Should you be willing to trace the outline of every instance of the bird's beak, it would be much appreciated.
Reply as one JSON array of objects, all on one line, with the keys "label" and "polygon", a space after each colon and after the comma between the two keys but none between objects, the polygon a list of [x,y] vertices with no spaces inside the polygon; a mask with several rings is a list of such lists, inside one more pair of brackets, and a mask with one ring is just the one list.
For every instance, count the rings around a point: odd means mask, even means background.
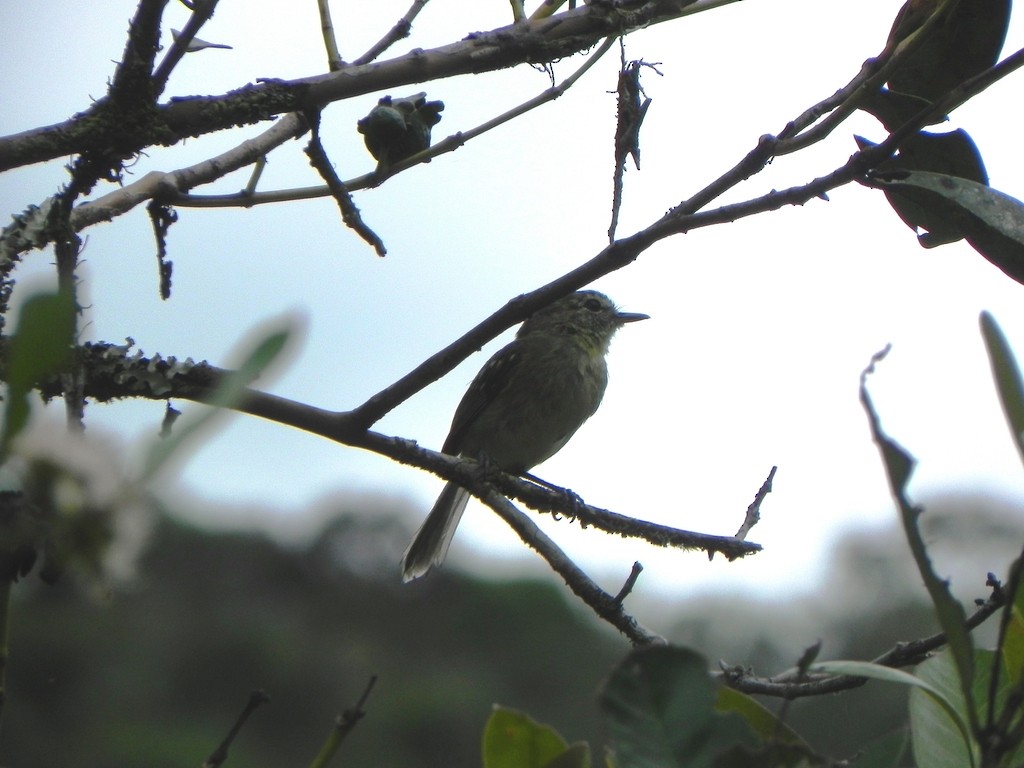
[{"label": "bird's beak", "polygon": [[617,312],[616,319],[620,324],[630,323],[646,319],[649,319],[649,315],[639,313]]}]

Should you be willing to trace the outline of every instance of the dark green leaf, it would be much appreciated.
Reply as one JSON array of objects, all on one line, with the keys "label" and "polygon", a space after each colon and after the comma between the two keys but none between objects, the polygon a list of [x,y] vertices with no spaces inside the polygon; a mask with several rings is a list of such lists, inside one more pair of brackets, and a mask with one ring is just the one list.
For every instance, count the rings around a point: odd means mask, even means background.
[{"label": "dark green leaf", "polygon": [[815,672],[833,675],[845,675],[855,677],[861,677],[904,685],[926,697],[946,719],[946,725],[952,728],[959,737],[962,745],[970,742],[970,734],[962,706],[957,706],[956,702],[963,703],[963,691],[956,690],[954,698],[945,687],[937,685],[932,680],[901,670],[870,662],[841,660],[817,663],[813,668]]},{"label": "dark green leaf", "polygon": [[[1013,727],[1006,725],[1020,720],[1020,701],[999,654],[989,650],[978,650],[974,652],[973,664],[975,675],[970,687],[973,699],[980,703],[978,717],[979,721],[988,722],[990,693],[994,693],[994,716],[992,720],[1001,731],[987,731],[986,742],[1002,755],[999,765],[1020,765],[1024,750],[1019,742],[1020,734],[1012,735]],[[950,729],[949,721],[937,714],[932,703],[922,699],[912,692],[910,702],[911,722],[915,756],[920,768],[941,768],[966,765],[967,753],[962,743]],[[943,651],[919,666],[916,674],[942,693],[963,718],[969,715],[955,663],[947,651]],[[1002,714],[1006,707],[1011,707],[1011,717],[1003,719]],[[979,748],[972,742],[975,756]],[[992,678],[998,675],[993,688]]]},{"label": "dark green leaf", "polygon": [[978,147],[970,135],[963,128],[943,133],[920,131],[907,139],[901,146],[895,158],[896,166],[910,170],[929,171],[967,179],[986,186],[989,182],[989,177]]},{"label": "dark green leaf", "polygon": [[29,393],[42,379],[56,374],[65,368],[70,360],[75,336],[75,309],[73,301],[68,295],[57,293],[41,293],[28,298],[19,312],[15,335],[11,342],[10,361],[7,373],[8,392],[0,441],[0,453],[6,452],[12,439],[24,428],[29,416]]},{"label": "dark green leaf", "polygon": [[1005,628],[1001,637],[999,650],[1002,655],[1008,685],[1020,687],[1024,686],[1024,585],[1021,581],[1024,564],[1024,554],[1014,562],[1010,572],[1011,574],[1007,587],[1013,602],[1004,607],[1005,617]]},{"label": "dark green leaf", "polygon": [[800,736],[784,723],[772,712],[752,697],[723,685],[719,689],[715,710],[722,713],[733,712],[743,718],[754,732],[764,741],[773,740],[789,743],[805,744]]},{"label": "dark green leaf", "polygon": [[990,313],[982,312],[980,316],[980,325],[994,380],[1006,420],[1019,454],[1024,461],[1024,382],[1014,355],[999,325]]},{"label": "dark green leaf", "polygon": [[[976,144],[964,130],[950,132],[938,134],[921,131],[908,138],[901,146],[898,153],[875,168],[873,173],[884,177],[901,178],[905,172],[922,171],[967,179],[983,184],[988,184],[988,176]],[[929,233],[921,238],[921,245],[932,247],[962,239],[965,235],[958,223],[959,216],[956,204],[940,196],[912,187],[892,187],[884,190],[887,199],[899,217],[913,230],[924,229]],[[872,144],[866,140],[856,137],[861,149]]]},{"label": "dark green leaf", "polygon": [[[929,104],[927,100],[907,94],[896,92],[883,88],[867,95],[858,103],[858,107],[877,118],[889,132],[895,131],[917,115],[921,110]],[[949,118],[944,115],[940,115],[928,121],[929,125],[943,122]]]},{"label": "dark green leaf", "polygon": [[963,697],[966,702],[966,715],[972,731],[978,729],[978,717],[973,698],[971,682],[974,678],[973,665],[973,641],[965,627],[966,615],[962,605],[952,596],[947,582],[939,578],[932,567],[926,547],[918,526],[918,518],[923,510],[910,502],[906,488],[915,462],[907,453],[884,433],[867,389],[867,376],[874,371],[874,365],[884,357],[884,353],[874,357],[871,364],[862,374],[860,388],[861,402],[867,414],[872,435],[881,452],[892,495],[898,507],[904,532],[916,565],[929,594],[940,625],[947,638],[948,649],[956,663]]},{"label": "dark green leaf", "polygon": [[[913,749],[917,768],[963,768],[969,765],[976,765],[977,754],[972,742],[966,742],[961,724],[968,714],[957,664],[948,652],[943,652],[918,666],[916,675],[930,689],[912,689],[909,706]],[[939,697],[925,694],[930,690],[939,692]],[[956,720],[950,718],[949,707],[956,713]]]},{"label": "dark green leaf", "polygon": [[[996,62],[1006,36],[1012,0],[964,0],[952,5],[947,17],[931,28],[925,41],[906,57],[890,77],[888,84],[891,90],[919,97],[933,102],[966,80],[984,71]],[[893,33],[905,37],[912,29]],[[919,24],[924,18],[912,19],[910,24]]]},{"label": "dark green leaf", "polygon": [[544,765],[543,768],[589,768],[592,764],[589,745],[585,742],[578,742],[571,745],[563,752]]},{"label": "dark green leaf", "polygon": [[769,743],[753,748],[742,746],[735,746],[714,761],[714,768],[795,768],[828,768],[834,765],[833,762],[812,752],[808,747],[802,745]]},{"label": "dark green leaf", "polygon": [[207,403],[212,407],[193,414],[191,418],[178,420],[173,434],[154,443],[148,453],[143,469],[142,478],[150,478],[197,433],[202,429],[223,409],[232,407],[244,397],[246,389],[281,352],[294,332],[290,325],[269,332],[257,341],[256,345],[245,355],[241,364],[233,371],[224,377]]},{"label": "dark green leaf", "polygon": [[[876,171],[891,173],[902,171],[925,171],[968,179],[981,184],[988,184],[988,175],[977,145],[966,131],[960,129],[943,133],[920,131],[910,136],[903,142],[895,155],[877,166]],[[860,137],[854,137],[861,148],[874,145]]]},{"label": "dark green leaf", "polygon": [[903,759],[909,743],[909,734],[906,729],[902,728],[875,741],[863,749],[851,762],[853,768],[896,768],[904,764]]},{"label": "dark green leaf", "polygon": [[991,719],[997,729],[985,743],[998,746],[999,750],[1013,757],[1003,763],[1007,765],[1020,765],[1024,757],[1024,747],[1020,725],[1024,712],[1021,707],[1024,696],[1024,553],[1012,563],[1004,590],[1008,601],[1002,611],[998,649],[991,656],[992,676],[998,668],[998,678],[994,680],[995,687],[985,692],[990,699],[994,693],[993,713]]},{"label": "dark green leaf", "polygon": [[756,739],[743,720],[732,714],[722,714],[715,711],[716,684],[709,676],[705,659],[689,649],[670,647],[651,647],[633,651],[615,670],[599,696],[617,768],[708,768],[714,765],[717,758],[737,746],[755,747]]},{"label": "dark green leaf", "polygon": [[964,237],[981,254],[1015,280],[1024,283],[1024,203],[975,181],[927,172],[913,172],[874,177],[868,182],[887,191],[896,190],[912,199],[921,209],[917,214],[921,220],[906,222],[914,227],[932,228],[927,242],[922,235],[922,245],[940,244]]},{"label": "dark green leaf", "polygon": [[545,768],[549,763],[565,753],[568,747],[564,739],[551,727],[539,724],[523,713],[496,706],[485,727],[483,739],[483,768]]}]

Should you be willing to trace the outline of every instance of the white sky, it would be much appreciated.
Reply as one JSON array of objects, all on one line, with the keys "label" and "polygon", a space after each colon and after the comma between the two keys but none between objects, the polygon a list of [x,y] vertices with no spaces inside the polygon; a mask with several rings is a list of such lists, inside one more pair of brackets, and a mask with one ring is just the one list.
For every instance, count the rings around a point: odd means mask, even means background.
[{"label": "white sky", "polygon": [[[752,536],[766,551],[732,565],[542,521],[577,560],[614,592],[635,559],[648,567],[640,588],[671,594],[724,585],[773,594],[807,589],[826,565],[830,544],[849,527],[890,522],[895,514],[857,396],[858,374],[878,348],[894,347],[870,385],[886,429],[921,460],[912,489],[919,498],[954,488],[1024,497],[1020,463],[1001,418],[978,331],[978,312],[993,311],[1015,348],[1024,351],[1024,291],[964,243],[923,251],[877,192],[853,185],[807,205],[673,238],[597,284],[627,310],[650,313],[652,320],[626,328],[612,346],[610,389],[600,413],[536,473],[615,511],[707,533],[731,534],[773,463],[780,470]],[[89,231],[82,278],[91,309],[86,337],[117,342],[130,335],[144,351],[224,363],[246,330],[286,313],[303,319],[305,335],[269,391],[331,409],[354,407],[505,302],[587,260],[604,246],[609,213],[616,49],[566,96],[374,191],[356,194],[366,222],[384,238],[390,255],[382,261],[343,226],[333,201],[323,200],[227,211],[183,209],[168,238],[175,284],[170,302],[158,300],[154,242],[143,209]],[[643,83],[653,100],[642,134],[642,171],[628,170],[619,235],[632,234],[733,165],[755,142],[850,80],[864,59],[880,51],[899,1],[751,0],[630,36],[627,56],[658,63],[664,78],[645,71]],[[241,522],[242,510],[275,508],[279,523],[301,528],[303,510],[332,494],[373,491],[405,497],[426,512],[442,483],[437,478],[279,426],[235,415],[186,465],[180,482]],[[0,3],[2,99],[0,134],[63,120],[102,94],[120,51],[134,2],[78,3],[43,0],[30,4]],[[224,2],[200,37],[235,47],[187,56],[165,96],[220,93],[263,77],[301,77],[325,70],[314,2]],[[1020,74],[994,86],[952,117],[978,142],[994,187],[1024,198],[1017,115]],[[525,69],[428,83],[427,94],[447,104],[434,138],[472,127],[547,88],[546,75]],[[728,196],[730,202],[809,180],[838,166],[856,149],[851,134],[885,137],[875,120],[858,114],[819,147],[784,158]],[[439,447],[464,387],[486,357],[479,355],[387,417],[377,428]],[[394,54],[455,40],[511,21],[505,0],[433,0]],[[404,12],[408,2],[336,2],[331,5],[344,56],[356,57]],[[373,168],[354,125],[382,93],[327,108],[324,142],[343,178]],[[478,507],[465,519],[452,554],[529,558],[501,522]],[[0,175],[0,210],[13,213],[44,199],[65,179],[59,162]],[[229,148],[266,125],[150,151],[131,171],[172,170]],[[153,434],[162,416],[160,403],[91,407],[88,422],[138,440]],[[261,189],[318,184],[297,142],[272,155]],[[49,274],[51,253],[29,255],[21,276]],[[245,185],[245,171],[198,192],[231,192]],[[1015,23],[1003,52],[1024,46],[1024,25]],[[172,3],[167,26],[181,27],[186,11]],[[561,79],[579,66],[576,58],[556,66]]]}]

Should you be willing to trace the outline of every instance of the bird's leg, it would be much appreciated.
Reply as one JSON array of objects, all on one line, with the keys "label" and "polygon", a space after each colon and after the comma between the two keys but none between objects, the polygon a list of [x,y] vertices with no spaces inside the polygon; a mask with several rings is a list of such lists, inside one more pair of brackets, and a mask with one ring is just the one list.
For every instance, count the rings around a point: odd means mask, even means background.
[{"label": "bird's leg", "polygon": [[474,457],[478,465],[473,469],[477,477],[481,480],[489,483],[493,485],[494,481],[498,479],[504,470],[494,461],[486,451],[482,450]]},{"label": "bird's leg", "polygon": [[[563,495],[571,511],[568,513],[571,519],[577,517],[577,510],[586,504],[581,496],[569,488],[565,488],[551,483],[528,472],[521,475],[526,479],[538,485]],[[552,510],[552,516],[558,520],[558,513]]]}]

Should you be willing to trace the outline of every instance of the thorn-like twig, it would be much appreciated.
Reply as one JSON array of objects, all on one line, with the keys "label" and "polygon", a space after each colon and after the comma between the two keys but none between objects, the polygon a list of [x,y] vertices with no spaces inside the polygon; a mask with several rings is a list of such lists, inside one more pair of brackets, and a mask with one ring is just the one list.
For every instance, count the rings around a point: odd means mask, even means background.
[{"label": "thorn-like twig", "polygon": [[493,489],[480,498],[513,529],[523,542],[540,554],[552,569],[564,579],[568,587],[602,619],[612,625],[637,646],[664,643],[664,639],[646,629],[631,615],[624,610],[621,602],[603,590],[577,565],[565,553],[556,543],[539,528],[532,518],[520,511],[500,492]]},{"label": "thorn-like twig", "polygon": [[372,675],[369,680],[367,685],[355,706],[345,710],[336,720],[334,728],[321,750],[310,764],[310,768],[324,768],[339,748],[345,739],[365,715],[365,705],[377,679],[376,675]]},{"label": "thorn-like twig", "polygon": [[[721,674],[725,684],[743,693],[792,699],[834,693],[859,687],[867,682],[866,678],[847,675],[806,675],[801,679],[797,672],[789,672],[770,677],[757,676],[747,668],[734,667],[721,662]],[[919,664],[932,652],[942,647],[947,641],[946,634],[939,633],[912,641],[898,643],[890,649],[872,660],[873,664],[896,668]],[[1006,604],[1005,595],[994,587],[991,594],[965,622],[964,626],[970,631],[978,627]]]},{"label": "thorn-like twig", "polygon": [[262,704],[269,702],[269,696],[262,690],[253,691],[241,713],[225,738],[202,764],[202,768],[217,768],[224,763],[228,756],[229,747],[253,712]]},{"label": "thorn-like twig", "polygon": [[764,482],[757,492],[753,501],[748,507],[743,523],[735,535],[738,540],[744,540],[749,532],[760,520],[760,507],[765,498],[772,491],[772,482],[777,470],[777,466],[773,466]]},{"label": "thorn-like twig", "polygon": [[643,570],[643,566],[639,561],[635,561],[631,569],[630,573],[619,592],[614,598],[615,603],[621,605],[625,599],[632,591],[639,577]]},{"label": "thorn-like twig", "polygon": [[395,43],[409,35],[412,28],[412,22],[420,12],[429,0],[413,0],[412,4],[404,16],[376,43],[354,61],[352,65],[361,65],[369,63],[376,59]]},{"label": "thorn-like twig", "polygon": [[188,5],[192,13],[183,28],[174,38],[172,44],[153,74],[153,85],[155,94],[162,93],[173,70],[188,51],[189,47],[196,35],[205,23],[212,17],[218,0],[201,0]]},{"label": "thorn-like twig", "polygon": [[338,205],[345,224],[373,247],[379,257],[385,256],[387,252],[383,242],[379,236],[365,224],[357,207],[346,186],[337,174],[328,158],[320,140],[319,129],[319,113],[308,113],[306,117],[311,129],[310,141],[304,151],[313,167],[320,174]]},{"label": "thorn-like twig", "polygon": [[342,68],[344,64],[337,43],[329,6],[329,0],[317,0],[318,9],[321,23],[321,29],[328,61],[329,71],[334,72]]}]

